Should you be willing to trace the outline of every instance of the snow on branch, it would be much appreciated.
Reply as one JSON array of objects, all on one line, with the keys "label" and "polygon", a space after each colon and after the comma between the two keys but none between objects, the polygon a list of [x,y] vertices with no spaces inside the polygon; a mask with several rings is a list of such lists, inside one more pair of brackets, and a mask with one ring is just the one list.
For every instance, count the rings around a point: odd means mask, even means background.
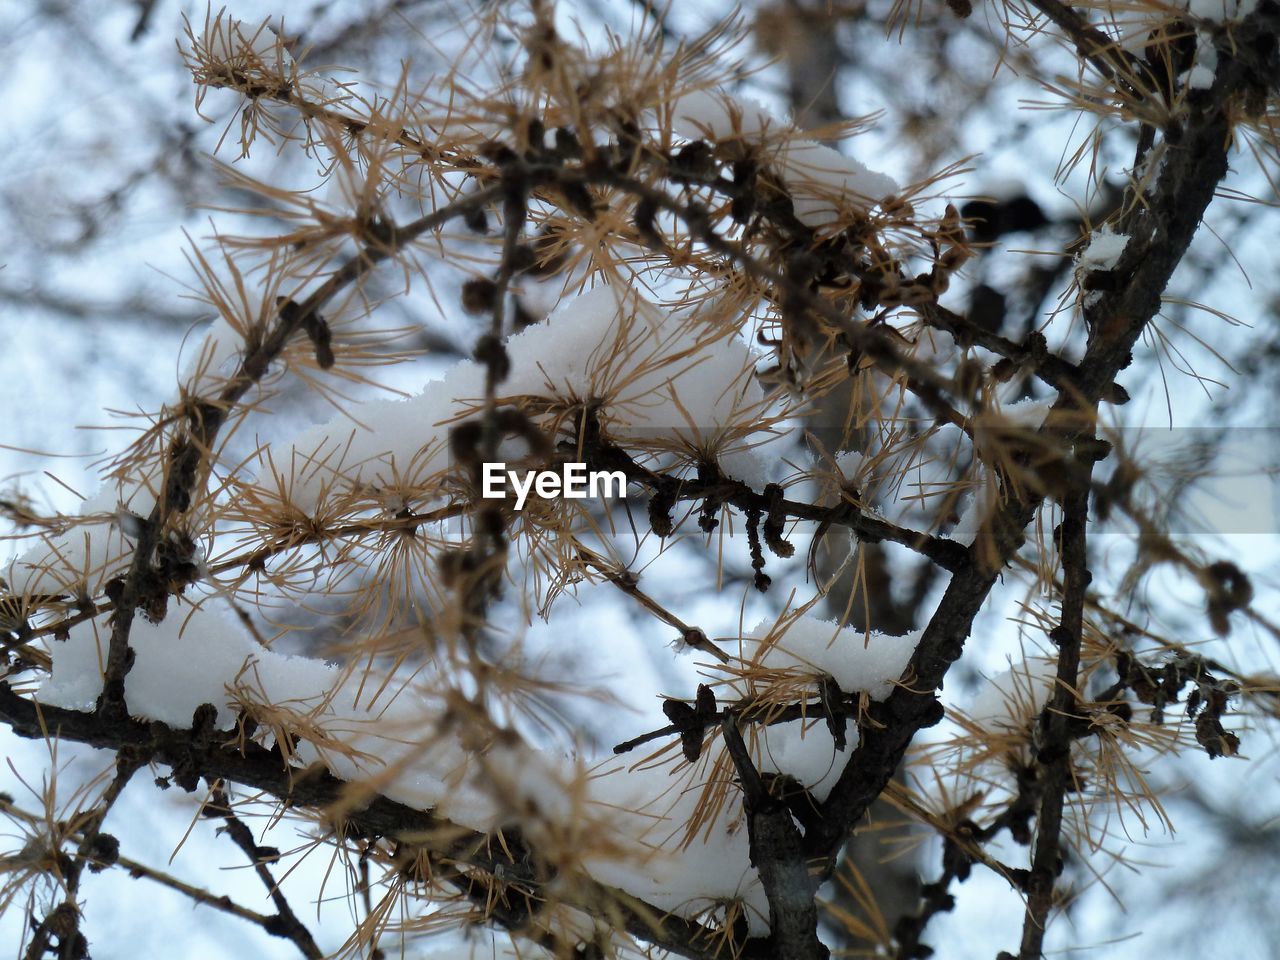
[{"label": "snow on branch", "polygon": [[[465,30],[431,38],[437,63],[425,80],[407,60],[389,83],[338,79],[310,61],[299,36],[211,12],[181,43],[200,115],[238,131],[236,163],[219,168],[241,208],[218,208],[213,234],[189,249],[194,298],[213,314],[161,409],[139,417],[133,440],[98,463],[101,488],[70,513],[4,500],[4,517],[23,528],[0,580],[0,718],[17,734],[112,751],[115,773],[76,817],[41,818],[3,798],[10,819],[53,866],[17,872],[0,905],[27,891],[32,955],[81,949],[80,874],[126,864],[106,820],[143,766],[190,795],[190,818],[217,820],[266,888],[276,914],[236,906],[153,868],[137,873],[258,925],[308,955],[380,955],[426,931],[499,928],[551,957],[825,958],[834,949],[926,957],[925,929],[979,864],[1017,890],[1021,959],[1042,955],[1067,851],[1097,850],[1095,807],[1163,811],[1131,757],[1153,743],[1239,757],[1232,705],[1246,703],[1275,719],[1274,685],[1125,618],[1131,585],[1163,563],[1201,590],[1214,634],[1268,623],[1242,562],[1193,554],[1156,524],[1137,492],[1143,473],[1099,410],[1128,400],[1125,378],[1166,303],[1165,293],[1227,173],[1238,139],[1273,147],[1279,18],[1274,3],[1143,7],[1140,48],[1111,11],[1039,0],[1004,17],[1001,45],[1047,44],[1046,18],[1080,69],[1051,89],[1073,109],[1135,136],[1134,176],[1073,259],[1062,248],[1021,330],[1012,330],[987,240],[1027,228],[1049,243],[1064,222],[1040,214],[1004,231],[962,213],[958,164],[913,178],[867,167],[869,118],[808,132],[733,87],[745,34],[732,23],[666,48],[670,23],[648,10],[650,31],[576,42],[549,3],[488,10]],[[857,872],[849,840],[885,799],[943,838],[943,873],[889,921],[821,901],[823,884]],[[332,946],[285,899],[286,865],[325,845],[341,865],[355,921]],[[1113,516],[1138,525],[1139,557],[1123,578],[1109,578],[1092,533]],[[289,855],[253,832],[259,811],[303,837]],[[1013,641],[1022,652],[1003,674],[969,668]],[[570,480],[590,472],[610,481],[579,496]],[[58,810],[56,777],[46,778],[40,806]],[[1165,716],[1189,689],[1181,719]]]}]

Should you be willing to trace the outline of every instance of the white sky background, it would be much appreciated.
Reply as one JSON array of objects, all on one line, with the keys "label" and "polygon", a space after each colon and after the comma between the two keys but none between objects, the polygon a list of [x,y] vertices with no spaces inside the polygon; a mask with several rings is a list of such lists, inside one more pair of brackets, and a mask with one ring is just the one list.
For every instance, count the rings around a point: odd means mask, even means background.
[{"label": "white sky background", "polygon": [[[10,7],[0,13],[0,54],[9,66],[0,82],[0,201],[6,221],[27,227],[0,251],[0,290],[21,291],[34,282],[88,302],[117,303],[138,294],[178,320],[134,324],[119,318],[70,320],[28,305],[0,302],[0,408],[7,412],[0,443],[49,455],[0,450],[0,477],[12,479],[44,506],[73,511],[77,499],[41,474],[47,470],[86,497],[94,493],[93,462],[124,444],[119,433],[78,427],[119,425],[105,410],[155,410],[172,392],[184,342],[194,347],[198,308],[182,299],[184,226],[197,238],[208,232],[208,218],[229,229],[235,218],[188,208],[214,189],[215,175],[204,159],[223,127],[206,125],[191,111],[191,86],[172,43],[180,27],[177,5],[160,3],[149,33],[135,46],[127,41],[136,15],[131,4],[79,4],[59,22]],[[86,930],[98,959],[169,954],[178,935],[188,956],[295,956],[293,946],[151,884],[110,871],[85,878]],[[641,714],[620,719],[617,736],[603,735],[600,746],[653,727],[657,692],[688,695],[697,679],[691,658],[665,654],[661,633],[644,632],[603,586],[579,608],[563,604],[552,627],[534,627],[530,645],[626,680],[623,691]],[[1089,946],[1088,957],[1130,956],[1135,944],[1105,945],[1113,937],[1146,930],[1141,947],[1179,956],[1177,941],[1161,943],[1159,930],[1179,926],[1161,907],[1159,885],[1191,884],[1194,864],[1212,856],[1212,839],[1181,809],[1172,810],[1183,830],[1173,844],[1134,825],[1135,857],[1171,865],[1136,882],[1109,875],[1130,897],[1130,913],[1122,917],[1097,887],[1084,898],[1072,921],[1054,928],[1055,946]],[[1201,274],[1187,274],[1179,293],[1234,313],[1255,330],[1235,330],[1205,313],[1177,317],[1208,345],[1244,356],[1243,342],[1267,340],[1276,315],[1264,311],[1280,261],[1266,218],[1239,228],[1231,204],[1218,204],[1212,223],[1260,289],[1248,289],[1212,234],[1202,229],[1191,258],[1215,266],[1207,291]],[[965,124],[965,153],[982,151],[976,171],[954,188],[959,196],[997,191],[1010,177],[1021,179],[1051,215],[1069,212],[1083,185],[1078,174],[1055,186],[1047,177],[1082,134],[1069,114],[1026,114],[1035,135],[1013,132],[1005,121],[1021,98],[1040,96],[1028,85]],[[1221,387],[1203,391],[1166,359],[1162,374],[1147,349],[1121,378],[1135,398],[1124,412],[1129,426],[1277,426],[1268,402],[1223,411]],[[988,957],[1015,944],[1021,914],[1003,882],[978,873],[957,890],[958,909],[933,921],[926,939],[948,957]],[[1255,730],[1244,737],[1250,762],[1210,761],[1192,753],[1152,774],[1160,782],[1194,781],[1211,787],[1215,797],[1248,796],[1252,821],[1267,825],[1280,808],[1270,733]],[[140,773],[107,822],[131,857],[163,868],[194,813],[193,799],[176,788],[161,794]],[[1276,587],[1276,486],[1256,483],[1205,503],[1204,513],[1228,509],[1232,535],[1212,549],[1250,571],[1261,595]],[[696,561],[676,551],[646,574],[645,589],[677,600],[682,617],[718,636],[779,610],[783,591],[761,597],[740,587],[688,596],[685,585]],[[232,844],[198,822],[171,865],[173,872],[266,911],[265,895]],[[319,927],[312,904],[326,866],[317,850],[291,879],[293,905],[326,949],[335,947],[349,927],[339,879]],[[1020,644],[1007,606],[983,611],[966,657],[979,672],[997,673]],[[181,123],[197,131],[189,161],[174,157],[174,182],[149,175],[125,191],[119,211],[105,211],[98,201],[151,161],[160,139]],[[1177,578],[1159,577],[1146,587],[1162,621],[1183,625],[1188,638],[1209,638],[1196,589]],[[37,782],[48,762],[46,747],[0,733],[0,744],[13,769],[0,768],[0,789],[30,801],[12,771]],[[852,154],[893,176],[912,162],[890,135],[873,133],[852,145]],[[1229,651],[1245,667],[1275,663],[1271,642],[1240,627]],[[840,90],[846,111],[869,114],[883,104],[875,84],[852,79]],[[1203,375],[1229,380],[1234,376],[1187,336],[1164,324]],[[63,744],[64,778],[96,773],[108,756]],[[87,202],[105,238],[73,253],[57,249],[84,226],[75,209]],[[747,89],[782,112],[784,84],[777,69],[760,73]],[[411,391],[445,365],[428,362],[386,372],[387,382]],[[1237,957],[1268,955],[1257,923],[1231,941]],[[890,62],[902,55],[893,41],[856,37],[858,53]],[[619,28],[633,19],[630,4],[582,6],[583,19],[604,14]],[[1275,434],[1258,430],[1242,446],[1265,461],[1276,456]],[[344,22],[355,5],[334,4],[312,29],[320,36]],[[250,24],[281,9],[266,4],[237,4],[233,12]],[[1121,564],[1132,541],[1114,534],[1095,544]],[[13,909],[0,917],[0,943],[17,943],[20,918]],[[989,48],[969,37],[975,63],[986,73]],[[293,416],[302,422],[328,416],[314,403]],[[937,874],[939,861],[932,847],[922,868],[926,880]],[[300,6],[285,11],[292,29],[312,14]],[[288,849],[293,826],[262,841]],[[688,16],[713,21],[719,7],[701,4]],[[225,124],[227,102],[211,97],[207,106]],[[442,302],[448,304],[457,278],[442,278]],[[1130,159],[1118,148],[1110,159],[1117,173]],[[434,318],[435,306],[420,296],[415,308]],[[553,647],[590,647],[590,658]],[[1268,533],[1247,534],[1250,522]],[[947,689],[959,701],[968,691]]]}]

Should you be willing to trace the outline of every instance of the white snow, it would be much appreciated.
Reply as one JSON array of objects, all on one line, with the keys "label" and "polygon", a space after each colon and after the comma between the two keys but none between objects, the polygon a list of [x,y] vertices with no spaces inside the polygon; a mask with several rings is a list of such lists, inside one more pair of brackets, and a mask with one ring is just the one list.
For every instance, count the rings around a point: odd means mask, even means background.
[{"label": "white snow", "polygon": [[[140,615],[134,618],[129,641],[135,652],[135,665],[126,677],[125,695],[134,715],[182,727],[191,727],[194,708],[206,702],[218,707],[218,728],[227,729],[235,718],[226,689],[255,650],[242,628],[228,619],[202,609],[182,608],[174,601],[169,615],[159,624],[150,624]],[[43,703],[75,710],[91,710],[102,690],[102,675],[110,639],[111,626],[94,621],[73,626],[67,640],[49,642],[54,661],[51,676],[41,687],[37,698]]]},{"label": "white snow", "polygon": [[[137,659],[125,682],[130,713],[186,729],[198,704],[214,704],[218,729],[230,729],[241,706],[259,706],[293,735],[296,764],[321,762],[339,778],[369,782],[381,794],[421,809],[431,809],[465,827],[484,832],[517,822],[535,839],[590,838],[591,855],[584,863],[597,879],[687,916],[719,899],[743,898],[751,907],[751,931],[767,933],[767,905],[749,857],[736,793],[702,833],[685,846],[684,828],[697,806],[707,766],[690,767],[679,758],[651,768],[631,770],[612,756],[589,770],[579,761],[536,750],[519,739],[501,740],[487,750],[467,741],[466,724],[450,723],[442,696],[401,683],[391,685],[400,695],[381,691],[384,679],[301,657],[286,656],[260,646],[237,621],[212,608],[216,597],[195,608],[173,601],[169,616],[158,625],[136,619],[129,638]],[[36,694],[40,702],[69,709],[91,710],[101,690],[110,627],[90,622],[72,628],[68,641],[50,641],[53,673]],[[762,770],[787,770],[806,780],[831,779],[837,762],[825,727],[801,733],[796,730],[770,729],[757,753]]]},{"label": "white snow", "polygon": [[[433,807],[471,829],[492,830],[497,809],[490,796],[464,781],[471,757],[453,735],[442,732],[437,722],[445,714],[440,702],[411,688],[398,696],[382,691],[378,679],[305,657],[285,655],[260,646],[237,621],[213,608],[216,597],[195,608],[172,599],[168,616],[158,625],[136,616],[129,635],[136,662],[126,677],[125,696],[132,715],[190,728],[195,707],[208,702],[217,709],[216,728],[230,729],[242,704],[269,706],[275,716],[282,708],[315,733],[296,744],[297,759],[304,765],[319,760],[343,780],[378,778],[380,791],[393,799],[427,809]],[[73,627],[66,641],[51,640],[52,673],[36,694],[41,703],[76,710],[91,710],[100,695],[111,627],[94,620]]]},{"label": "white snow", "polygon": [[[684,835],[723,745],[713,738],[701,763],[689,766],[679,754],[653,766],[631,769],[613,756],[595,764],[536,750],[520,739],[501,739],[486,750],[466,741],[466,724],[446,723],[449,713],[440,694],[401,683],[382,693],[383,678],[262,648],[234,618],[215,609],[216,597],[195,608],[174,599],[169,616],[158,625],[135,619],[130,640],[137,659],[125,682],[130,713],[186,729],[196,706],[210,702],[217,710],[216,727],[230,729],[242,705],[253,711],[256,705],[293,735],[296,764],[320,761],[339,778],[366,781],[390,798],[441,814],[470,829],[486,831],[514,822],[549,846],[575,836],[588,851],[583,865],[598,879],[686,917],[724,900],[742,899],[753,934],[767,933],[767,903],[748,855],[747,834],[736,790],[693,839]],[[857,635],[843,630],[841,640],[855,647],[838,660],[824,647],[834,625],[803,617],[785,634],[804,659],[775,646],[762,653],[771,667],[809,666],[815,660],[838,676],[846,689],[887,690],[913,647],[908,638],[879,638],[866,654]],[[826,796],[857,739],[851,728],[845,753],[836,751],[824,721],[809,720],[744,731],[761,771],[787,772],[809,786],[820,800]],[[91,710],[100,692],[110,630],[104,622],[74,626],[67,641],[50,641],[53,673],[36,694],[41,703],[82,710]]]},{"label": "white snow", "polygon": [[[983,524],[989,517],[995,508],[997,489],[985,468],[979,467],[971,481],[973,488],[962,497],[959,508],[959,519],[948,537],[965,546],[972,546]],[[996,431],[998,435],[1009,429],[1028,431],[1039,430],[1043,425],[1055,402],[1051,399],[1024,398],[1019,400],[1001,405],[992,415],[992,419],[998,426]]]},{"label": "white snow", "polygon": [[835,465],[846,482],[851,484],[855,484],[867,463],[867,457],[862,452],[854,450],[840,452],[835,458]]},{"label": "white snow", "polygon": [[[717,329],[686,312],[664,311],[626,291],[604,284],[562,304],[547,320],[508,339],[507,350],[512,360],[512,375],[498,387],[501,399],[540,398],[561,410],[589,399],[600,401],[600,419],[614,438],[677,438],[693,444],[720,442],[722,430],[743,420],[747,411],[763,410],[763,399],[752,376],[753,356],[747,345],[730,331]],[[263,455],[264,470],[275,472],[295,506],[310,514],[325,497],[376,487],[383,497],[401,490],[405,496],[427,497],[440,484],[449,465],[448,424],[482,408],[485,373],[478,364],[465,360],[413,398],[362,403],[344,416],[305,431],[288,443],[272,445]],[[736,470],[749,466],[760,457],[737,442]]]},{"label": "white snow", "polygon": [[789,670],[815,675],[830,674],[844,693],[864,691],[877,700],[887,697],[902,674],[921,637],[920,630],[896,637],[875,630],[868,634],[853,626],[842,627],[836,622],[805,614],[787,621],[763,620],[742,641],[742,661],[775,670]]},{"label": "white snow", "polygon": [[807,141],[793,141],[783,149],[780,160],[783,176],[793,189],[794,209],[796,216],[807,225],[816,229],[826,227],[840,220],[842,212],[852,207],[864,211],[873,204],[899,192],[899,185],[889,176],[871,170],[856,160],[840,153],[831,147]]},{"label": "white snow", "polygon": [[935,754],[942,782],[947,784],[945,793],[939,793],[937,798],[982,795],[995,810],[1016,794],[1014,769],[1029,758],[1027,752],[1034,739],[1036,719],[1049,701],[1056,683],[1057,660],[1052,656],[1023,652],[1008,659],[1008,668],[989,676],[984,675],[975,694],[967,704],[947,703],[947,717],[942,726],[927,737],[939,752]]},{"label": "white snow", "polygon": [[959,518],[954,528],[949,535],[951,539],[964,546],[971,547],[975,541],[983,523],[989,513],[991,499],[984,485],[981,499],[972,492],[966,494],[961,502]]},{"label": "white snow", "polygon": [[1196,30],[1197,44],[1194,65],[1190,72],[1187,82],[1192,89],[1210,89],[1213,84],[1218,65],[1218,55],[1212,35],[1203,30]]},{"label": "white snow", "polygon": [[673,102],[670,107],[673,132],[690,140],[704,138],[720,141],[737,138],[750,139],[761,139],[787,129],[790,124],[779,118],[767,107],[758,101],[744,97],[733,97],[717,90],[703,89],[684,94]]},{"label": "white snow", "polygon": [[135,517],[148,516],[155,505],[154,495],[146,485],[107,481],[94,496],[83,502],[79,518],[73,521],[60,533],[45,532],[40,539],[7,565],[3,575],[12,591],[19,594],[67,594],[73,596],[99,594],[104,583],[125,570],[131,558],[133,542],[126,534],[137,531]]},{"label": "white snow", "polygon": [[[687,915],[720,899],[742,899],[753,935],[767,932],[767,903],[756,873],[749,865],[748,838],[738,793],[732,791],[726,804],[683,850],[684,832],[701,800],[713,756],[728,764],[720,738],[711,739],[699,764],[692,767],[679,760],[625,772],[618,761],[607,761],[598,768],[602,775],[591,782],[591,800],[601,808],[591,815],[611,823],[624,849],[633,849],[632,857],[592,858],[590,870],[600,880],[620,887],[659,907]],[[864,691],[876,698],[886,697],[903,672],[920,634],[897,637],[874,633],[867,639],[860,631],[804,614],[779,627],[775,620],[764,621],[742,639],[741,659],[767,669],[813,675],[831,674],[845,692]],[[760,772],[789,774],[806,786],[818,801],[825,800],[857,743],[857,729],[846,723],[846,749],[839,752],[817,707],[810,719],[743,729],[743,736]]]},{"label": "white snow", "polygon": [[811,228],[820,229],[839,221],[843,211],[853,208],[864,212],[877,202],[900,192],[900,187],[891,177],[875,171],[832,148],[806,139],[798,139],[790,122],[778,118],[759,102],[705,89],[683,95],[671,106],[672,132],[689,139],[708,138],[716,141],[747,140],[771,143],[773,165],[791,188],[796,216]]},{"label": "white snow", "polygon": [[795,446],[794,436],[783,427],[775,433],[760,432],[749,436],[743,440],[729,443],[717,453],[717,463],[725,475],[744,482],[757,491],[762,490],[767,484],[779,482],[791,468],[787,461],[788,455],[794,452]]},{"label": "white snow", "polygon": [[232,17],[221,17],[210,22],[208,30],[201,38],[210,56],[222,61],[239,64],[248,61],[260,62],[265,69],[272,72],[282,71],[287,72],[293,63],[292,57],[279,42],[279,36],[271,26],[265,22],[254,26]]},{"label": "white snow", "polygon": [[[1209,65],[1205,59],[1197,62],[1188,75],[1187,84],[1194,89],[1210,89],[1213,85],[1215,74],[1215,67]],[[1216,50],[1214,57],[1216,61]]]},{"label": "white snow", "polygon": [[186,365],[181,381],[186,392],[192,395],[209,396],[222,387],[227,379],[235,373],[244,345],[244,334],[223,316],[219,315],[210,326]]},{"label": "white snow", "polygon": [[786,773],[804,785],[818,801],[826,800],[838,779],[852,750],[857,747],[859,740],[858,728],[849,726],[848,718],[843,719],[846,744],[844,751],[838,750],[823,717],[769,725],[761,729],[758,741],[758,752],[755,756],[757,768],[763,773]]},{"label": "white snow", "polygon": [[1029,656],[1000,673],[987,678],[966,712],[969,718],[983,727],[1005,734],[1025,731],[1028,723],[1041,711],[1053,692],[1056,680],[1056,660],[1049,657]]},{"label": "white snow", "polygon": [[1089,245],[1080,253],[1077,263],[1077,271],[1084,272],[1095,270],[1110,270],[1116,265],[1123,253],[1129,239],[1128,235],[1114,233],[1110,225],[1105,225],[1093,231]]},{"label": "white snow", "polygon": [[739,795],[734,789],[722,810],[685,846],[685,831],[699,804],[707,765],[699,765],[700,778],[684,763],[629,770],[616,760],[600,764],[598,779],[592,782],[593,813],[611,826],[620,845],[618,856],[591,855],[587,862],[592,875],[601,882],[621,888],[661,909],[688,916],[712,906],[718,900],[742,899],[747,906],[751,934],[767,934],[767,900],[755,869],[749,863],[748,837]]},{"label": "white snow", "polygon": [[1037,430],[1042,426],[1052,408],[1054,401],[1050,399],[1024,398],[1013,402],[1004,404],[999,408],[999,414],[1009,423],[1014,426],[1026,429]]},{"label": "white snow", "polygon": [[1180,5],[1194,17],[1215,22],[1223,22],[1241,20],[1256,11],[1257,0],[1185,0]]},{"label": "white snow", "polygon": [[[748,854],[748,836],[736,790],[693,838],[684,832],[717,774],[712,758],[727,764],[720,739],[712,737],[700,763],[691,766],[677,753],[660,762],[628,769],[625,760],[611,757],[597,763],[537,750],[513,735],[481,749],[467,740],[467,723],[449,722],[444,697],[427,686],[397,682],[383,692],[384,678],[262,648],[238,621],[214,608],[216,597],[195,608],[174,599],[169,616],[159,625],[136,619],[130,637],[137,659],[125,682],[131,713],[186,729],[198,704],[214,704],[219,729],[230,729],[240,708],[259,709],[294,736],[295,763],[321,762],[339,778],[365,781],[390,798],[437,812],[466,827],[486,832],[513,822],[550,848],[573,841],[585,851],[583,865],[596,879],[647,900],[656,907],[689,916],[725,900],[742,900],[753,935],[767,932],[767,902]],[[758,640],[776,631],[773,621],[763,622],[743,644],[769,668],[832,673],[843,689],[885,696],[904,668],[919,635],[897,638],[874,634],[868,647],[859,632],[805,615],[792,621],[779,643],[766,646]],[[827,796],[857,740],[857,728],[848,728],[846,751],[837,752],[823,718],[757,728],[743,730],[760,771],[789,773],[821,800]],[[50,641],[54,670],[36,695],[43,704],[91,710],[100,692],[110,629],[102,622],[76,625],[67,641]],[[834,635],[840,646],[826,647]]]}]

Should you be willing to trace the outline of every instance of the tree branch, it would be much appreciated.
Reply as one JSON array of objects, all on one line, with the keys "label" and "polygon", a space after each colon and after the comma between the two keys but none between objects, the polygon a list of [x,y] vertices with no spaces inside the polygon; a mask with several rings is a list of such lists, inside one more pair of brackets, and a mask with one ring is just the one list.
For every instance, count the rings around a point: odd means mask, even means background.
[{"label": "tree branch", "polygon": [[[49,736],[115,751],[129,749],[150,761],[172,766],[179,781],[194,788],[200,777],[242,784],[277,797],[285,807],[321,812],[341,822],[344,835],[372,840],[393,839],[445,859],[479,868],[483,873],[536,889],[546,881],[533,866],[536,859],[516,830],[504,830],[500,839],[459,826],[434,814],[376,795],[369,797],[362,792],[361,809],[350,810],[349,784],[320,769],[301,770],[289,766],[277,749],[268,750],[249,741],[233,748],[193,736],[193,732],[127,718],[116,719],[90,713],[37,704],[15,693],[8,683],[0,682],[0,719],[19,736],[42,739]],[[629,894],[582,877],[575,877],[570,885],[561,880],[556,884],[555,898],[593,914],[604,909],[621,918],[621,927],[633,936],[692,960],[728,956],[715,947],[719,933],[703,925],[662,911]]]}]

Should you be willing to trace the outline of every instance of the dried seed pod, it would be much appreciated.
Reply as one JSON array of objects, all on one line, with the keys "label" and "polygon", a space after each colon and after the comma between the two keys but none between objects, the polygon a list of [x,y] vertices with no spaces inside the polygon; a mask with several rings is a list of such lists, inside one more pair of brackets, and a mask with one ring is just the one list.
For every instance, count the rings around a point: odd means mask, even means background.
[{"label": "dried seed pod", "polygon": [[488,141],[479,148],[479,153],[482,157],[495,165],[501,166],[517,159],[517,154],[507,145],[497,141]]},{"label": "dried seed pod", "polygon": [[956,207],[952,203],[948,203],[945,209],[944,216],[940,224],[938,233],[940,239],[955,241],[964,240],[964,221]]},{"label": "dried seed pod", "polygon": [[696,140],[686,145],[676,152],[669,160],[669,168],[674,178],[706,182],[715,178],[718,171],[718,165],[712,149],[709,144],[702,140]]},{"label": "dried seed pod", "polygon": [[576,135],[569,128],[559,127],[554,130],[554,150],[561,159],[579,159],[582,155],[581,145]]},{"label": "dried seed pod", "polygon": [[585,183],[579,180],[565,180],[560,182],[560,188],[569,207],[591,222],[595,220],[598,212],[595,201]]},{"label": "dried seed pod", "polygon": [[478,315],[484,315],[491,314],[497,304],[498,286],[491,278],[471,278],[463,284],[461,292],[461,301],[463,309],[469,314]]},{"label": "dried seed pod", "polygon": [[463,215],[463,221],[467,228],[473,232],[482,235],[488,234],[488,219],[486,211],[483,207],[476,207],[466,211]]},{"label": "dried seed pod", "polygon": [[511,367],[510,357],[502,340],[489,332],[480,337],[473,352],[474,359],[488,368],[492,375],[495,383],[500,383],[508,377]]},{"label": "dried seed pod", "polygon": [[523,412],[512,406],[505,406],[496,410],[494,414],[495,427],[505,436],[516,436],[524,440],[533,455],[539,457],[549,457],[552,451],[551,443],[538,425]]},{"label": "dried seed pod", "polygon": [[1219,636],[1226,636],[1230,631],[1229,615],[1233,612],[1245,608],[1252,600],[1254,591],[1251,581],[1235,564],[1228,561],[1220,561],[1207,566],[1199,577],[1207,594],[1207,612],[1212,625]]},{"label": "dried seed pod", "polygon": [[1195,720],[1195,737],[1211,759],[1221,756],[1232,757],[1238,755],[1240,743],[1239,737],[1224,728],[1218,716],[1206,711]]},{"label": "dried seed pod", "polygon": [[658,488],[652,495],[648,505],[648,513],[651,530],[658,536],[664,538],[672,534],[674,527],[672,514],[675,504],[675,496],[673,491],[668,488]]},{"label": "dried seed pod", "polygon": [[647,196],[641,198],[637,203],[634,216],[636,230],[639,238],[646,246],[656,249],[664,248],[665,244],[656,227],[657,206],[653,200]]},{"label": "dried seed pod", "polygon": [[448,588],[454,588],[461,582],[462,578],[474,572],[476,568],[476,559],[472,551],[464,547],[444,549],[440,554],[437,566],[440,573],[442,584]]},{"label": "dried seed pod", "polygon": [[745,225],[756,212],[756,181],[758,174],[758,163],[753,157],[734,162],[732,169],[733,181],[737,191],[731,201],[730,216],[735,222]]},{"label": "dried seed pod", "polygon": [[997,201],[982,199],[967,202],[960,209],[960,213],[970,225],[971,239],[979,243],[989,243],[1008,233],[1036,230],[1050,223],[1040,206],[1025,193],[1007,200]]},{"label": "dried seed pod", "polygon": [[759,528],[762,513],[757,509],[747,509],[746,514],[746,523],[751,563],[754,574],[753,582],[756,590],[766,593],[773,579],[764,573],[765,559],[761,543]]},{"label": "dried seed pod", "polygon": [[335,364],[335,357],[331,345],[332,334],[328,323],[316,311],[311,311],[301,318],[300,325],[312,343],[316,358],[317,365],[322,369],[329,369]]},{"label": "dried seed pod", "polygon": [[720,506],[719,502],[712,498],[707,498],[699,512],[698,523],[699,527],[703,532],[711,533],[718,527],[720,522],[717,516]]},{"label": "dried seed pod", "polygon": [[474,419],[453,426],[449,432],[449,442],[451,455],[456,462],[470,466],[478,466],[479,462],[478,448],[483,434],[483,428],[480,420]]},{"label": "dried seed pod", "polygon": [[827,727],[837,751],[843,752],[848,745],[845,732],[846,720],[842,707],[843,692],[834,678],[829,675],[824,675],[820,686],[820,698]]},{"label": "dried seed pod", "polygon": [[524,139],[527,145],[527,151],[530,156],[537,156],[545,150],[545,126],[539,118],[531,117],[526,121]]},{"label": "dried seed pod", "polygon": [[707,684],[699,684],[694,707],[680,700],[670,699],[663,701],[663,712],[680,733],[683,754],[688,762],[693,763],[700,758],[706,727],[717,719],[716,701],[714,694]]},{"label": "dried seed pod", "polygon": [[557,229],[545,225],[529,246],[534,254],[533,261],[528,268],[528,272],[535,277],[546,278],[559,274],[569,266],[569,245],[561,236]]},{"label": "dried seed pod", "polygon": [[512,277],[530,270],[534,267],[537,261],[537,256],[532,246],[527,243],[517,243],[512,251],[508,264]]},{"label": "dried seed pod", "polygon": [[969,249],[959,246],[953,246],[942,253],[938,260],[938,265],[943,271],[953,272],[961,267],[971,258],[972,254]]},{"label": "dried seed pod", "polygon": [[783,538],[787,516],[783,505],[785,493],[778,484],[768,484],[763,491],[769,503],[769,510],[763,525],[764,540],[774,554],[781,558],[788,558],[794,555],[794,545]]}]

